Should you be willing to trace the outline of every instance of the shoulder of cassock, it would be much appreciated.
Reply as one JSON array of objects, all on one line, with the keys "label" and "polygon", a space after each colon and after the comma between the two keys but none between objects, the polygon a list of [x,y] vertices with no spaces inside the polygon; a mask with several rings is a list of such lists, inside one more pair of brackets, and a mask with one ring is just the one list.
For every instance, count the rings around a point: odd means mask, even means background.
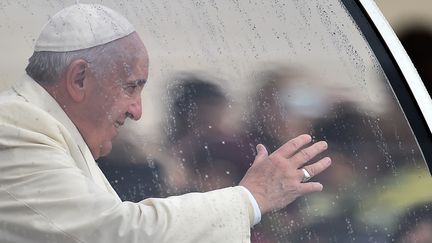
[{"label": "shoulder of cassock", "polygon": [[0,137],[0,155],[2,159],[0,181],[0,216],[3,226],[0,230],[0,241],[13,242],[80,242],[104,242],[108,243],[121,242],[250,242],[250,213],[249,202],[241,187],[226,188],[205,193],[192,193],[164,199],[147,199],[137,203],[121,202],[116,195],[108,192],[94,182],[91,175],[85,175],[73,159],[71,147],[78,144],[75,140],[79,133],[69,119],[56,102],[49,94],[27,77],[23,82],[14,86],[14,90],[0,96],[0,130],[6,134]]}]

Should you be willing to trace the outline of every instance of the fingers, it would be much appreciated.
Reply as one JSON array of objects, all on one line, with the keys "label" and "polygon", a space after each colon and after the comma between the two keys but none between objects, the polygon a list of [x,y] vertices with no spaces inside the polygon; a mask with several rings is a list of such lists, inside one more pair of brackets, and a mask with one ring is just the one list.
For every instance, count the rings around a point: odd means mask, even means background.
[{"label": "fingers", "polygon": [[311,136],[307,134],[303,134],[289,141],[283,145],[273,153],[277,153],[286,158],[290,157],[301,148],[305,145],[311,142],[312,140]]},{"label": "fingers", "polygon": [[[311,177],[317,175],[326,169],[331,165],[331,159],[328,157],[326,157],[311,165],[310,165],[303,167],[303,168],[307,170],[307,171]],[[321,183],[315,182],[309,182],[305,183],[301,183],[300,188],[300,189],[303,195],[306,194],[314,192],[318,192],[323,190],[323,186]],[[303,180],[304,173],[300,170],[298,170],[302,173],[301,177]]]},{"label": "fingers", "polygon": [[268,154],[268,152],[265,146],[261,144],[259,144],[256,146],[257,152],[257,157],[262,156],[267,156]]},{"label": "fingers", "polygon": [[323,190],[323,185],[321,183],[315,182],[307,182],[309,183],[304,183],[300,185],[300,189],[303,195],[306,194],[314,192],[318,192]]},{"label": "fingers", "polygon": [[302,167],[302,166],[313,158],[317,155],[326,150],[328,147],[327,143],[324,141],[320,141],[306,148],[301,150],[289,159],[299,168]]},{"label": "fingers", "polygon": [[[327,169],[331,164],[331,159],[328,157],[326,157],[313,164],[306,166],[301,169],[298,170],[299,177],[300,181],[304,183],[314,176],[319,174],[323,171]],[[303,170],[304,168],[307,172],[308,176],[310,176],[309,179],[305,178],[307,176]]]},{"label": "fingers", "polygon": [[[239,184],[248,188],[258,203],[262,213],[265,213],[269,211],[282,208],[294,201],[298,197],[310,193],[320,191],[324,188],[321,183],[315,182],[303,182],[305,177],[311,176],[315,176],[329,167],[331,163],[330,158],[326,157],[315,163],[304,166],[306,162],[313,158],[320,153],[327,149],[327,142],[319,142],[307,147],[305,146],[311,142],[311,136],[307,135],[301,135],[286,143],[280,148],[270,155],[265,147],[261,144],[257,145],[257,154],[254,163],[249,169]],[[309,173],[304,173],[301,168],[303,168]]]},{"label": "fingers", "polygon": [[260,144],[259,143],[256,147],[257,151],[257,153],[254,163],[261,163],[261,162],[266,160],[268,156],[268,152],[264,145]]},{"label": "fingers", "polygon": [[[313,164],[302,167],[307,170],[307,171],[310,175],[312,177],[320,173],[326,169],[331,165],[331,159],[328,157],[326,157]],[[302,175],[303,177],[303,173],[302,171]]]}]

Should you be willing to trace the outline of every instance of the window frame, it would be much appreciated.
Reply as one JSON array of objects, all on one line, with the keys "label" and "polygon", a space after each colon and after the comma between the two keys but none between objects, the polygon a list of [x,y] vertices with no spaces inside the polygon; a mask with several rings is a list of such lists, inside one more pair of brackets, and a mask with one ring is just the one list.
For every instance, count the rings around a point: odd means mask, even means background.
[{"label": "window frame", "polygon": [[371,0],[340,0],[344,5],[366,39],[387,77],[395,95],[414,134],[423,156],[429,169],[429,173],[432,174],[432,135],[431,131],[432,127],[432,101],[418,73],[405,50],[391,27],[379,9],[375,2]]}]

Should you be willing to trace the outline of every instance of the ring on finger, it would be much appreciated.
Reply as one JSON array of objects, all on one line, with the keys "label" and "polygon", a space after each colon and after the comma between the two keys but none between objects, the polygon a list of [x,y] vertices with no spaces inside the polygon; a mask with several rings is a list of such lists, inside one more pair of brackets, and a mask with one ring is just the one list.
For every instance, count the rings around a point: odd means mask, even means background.
[{"label": "ring on finger", "polygon": [[306,182],[310,180],[312,177],[309,173],[305,168],[302,168],[302,171],[304,175],[302,181],[302,182]]}]

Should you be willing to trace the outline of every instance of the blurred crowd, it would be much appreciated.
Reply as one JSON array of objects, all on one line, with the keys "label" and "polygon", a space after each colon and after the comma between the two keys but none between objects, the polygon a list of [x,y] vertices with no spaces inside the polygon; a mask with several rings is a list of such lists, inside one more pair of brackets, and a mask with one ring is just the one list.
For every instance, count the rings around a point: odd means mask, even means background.
[{"label": "blurred crowd", "polygon": [[[415,191],[429,190],[430,182],[425,164],[409,127],[396,102],[378,113],[359,105],[355,99],[350,99],[350,94],[325,86],[325,82],[312,77],[304,70],[276,65],[255,73],[250,83],[255,87],[241,102],[207,73],[180,73],[167,83],[166,94],[160,101],[166,106],[164,123],[160,125],[163,139],[156,145],[130,143],[126,140],[121,141],[110,156],[100,159],[98,163],[123,200],[139,201],[147,197],[169,196],[187,192],[204,191],[237,185],[254,159],[256,145],[261,142],[271,152],[291,138],[302,133],[311,134],[315,140],[326,140],[331,148],[325,155],[333,158],[332,168],[313,179],[323,183],[325,188],[323,192],[296,201],[283,210],[266,215],[252,231],[252,242],[414,242],[405,240],[431,227],[430,217],[432,210],[430,203],[431,193],[422,194]],[[399,184],[406,179],[408,185],[413,175],[412,187],[401,188],[406,195],[401,195]],[[427,216],[415,217],[417,210],[423,210]],[[423,185],[419,185],[419,176],[425,176]],[[404,212],[407,216],[397,223]]]}]

